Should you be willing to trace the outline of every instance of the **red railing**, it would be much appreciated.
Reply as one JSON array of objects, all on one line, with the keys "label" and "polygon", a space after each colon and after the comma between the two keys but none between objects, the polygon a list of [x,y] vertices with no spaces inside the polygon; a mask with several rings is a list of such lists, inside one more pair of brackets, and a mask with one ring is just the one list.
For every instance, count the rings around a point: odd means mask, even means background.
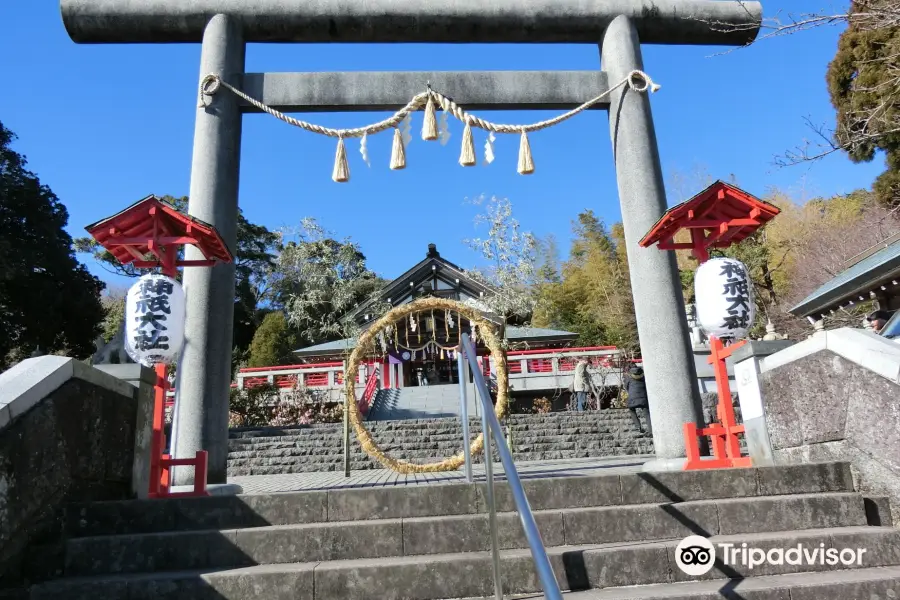
[{"label": "red railing", "polygon": [[243,368],[238,372],[243,373],[249,373],[261,371],[291,370],[304,369],[324,368],[329,367],[339,367],[344,364],[341,362],[327,362],[325,363],[299,364],[295,365],[286,365],[266,367]]},{"label": "red railing", "polygon": [[526,361],[527,373],[553,373],[553,366],[552,359],[543,358],[541,359],[530,359]]},{"label": "red railing", "polygon": [[305,374],[304,381],[306,387],[327,387],[329,384],[329,376],[328,372],[315,372]]},{"label": "red railing", "polygon": [[244,388],[250,388],[259,386],[264,385],[268,383],[268,377],[250,377],[244,379]]},{"label": "red railing", "polygon": [[597,347],[587,347],[567,348],[545,349],[524,350],[518,351],[511,351],[506,354],[509,356],[514,356],[534,354],[562,353],[595,351],[616,350],[617,346],[599,346]]},{"label": "red railing", "polygon": [[362,396],[358,403],[359,410],[363,415],[367,414],[378,387],[379,370],[375,368],[369,376]]},{"label": "red railing", "polygon": [[295,387],[298,381],[298,377],[294,375],[277,375],[273,377],[273,383],[276,387],[283,388],[291,388]]},{"label": "red railing", "polygon": [[[558,360],[558,372],[566,373],[574,370],[580,353],[597,353],[588,357],[593,367],[611,368],[634,363],[641,364],[641,359],[625,360],[614,346],[523,350],[508,352],[509,374],[521,375],[553,373],[553,360]],[[270,375],[277,388],[291,388],[299,383],[307,387],[318,388],[340,387],[344,385],[344,372],[335,368],[344,366],[342,362],[334,362],[246,368],[240,370],[244,388],[251,388],[266,384]],[[479,356],[483,374],[487,380],[491,375],[490,355]],[[277,374],[272,371],[295,371],[292,373]],[[361,383],[362,372],[358,372],[357,382]],[[335,373],[332,381],[329,377],[329,372]],[[541,354],[545,356],[532,358],[528,357]],[[368,389],[370,377],[365,383]],[[367,363],[371,368],[376,363]]]}]

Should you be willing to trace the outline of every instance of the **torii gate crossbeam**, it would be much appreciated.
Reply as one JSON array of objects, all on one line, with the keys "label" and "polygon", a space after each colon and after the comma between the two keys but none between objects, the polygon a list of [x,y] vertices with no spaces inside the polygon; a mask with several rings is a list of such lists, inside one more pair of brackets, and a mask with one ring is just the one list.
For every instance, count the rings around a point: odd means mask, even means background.
[{"label": "torii gate crossbeam", "polygon": [[[74,41],[82,43],[202,43],[200,75],[215,74],[267,103],[285,110],[379,110],[404,104],[430,80],[442,82],[440,89],[462,104],[480,108],[569,108],[603,91],[609,83],[622,80],[632,69],[643,69],[640,44],[745,45],[757,36],[763,11],[759,2],[739,0],[430,0],[367,0],[361,3],[332,0],[60,0],[64,25]],[[638,247],[639,241],[667,209],[654,126],[648,96],[622,87],[609,95],[608,112],[638,328],[644,362],[657,458],[647,469],[681,468],[686,453],[681,428],[685,422],[703,422],[680,282],[673,254]],[[244,74],[245,45],[250,42],[545,43],[600,43],[603,72],[528,72],[519,82],[507,72],[437,73],[388,73]],[[234,265],[221,265],[184,274],[187,307],[186,341],[179,370],[177,413],[173,434],[176,458],[191,456],[198,450],[209,451],[209,483],[226,481],[228,398],[231,371]],[[232,94],[219,93],[197,110],[188,213],[216,227],[230,250],[235,251],[242,113],[252,112]],[[193,474],[177,472],[175,484],[191,483]]]}]

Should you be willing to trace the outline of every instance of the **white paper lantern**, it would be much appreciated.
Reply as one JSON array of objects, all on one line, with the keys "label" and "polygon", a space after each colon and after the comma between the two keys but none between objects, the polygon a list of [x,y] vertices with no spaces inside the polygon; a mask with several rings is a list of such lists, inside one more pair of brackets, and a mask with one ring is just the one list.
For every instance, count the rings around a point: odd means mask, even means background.
[{"label": "white paper lantern", "polygon": [[125,349],[135,362],[148,366],[159,364],[170,364],[175,361],[184,341],[185,301],[182,287],[176,280],[163,275],[154,274],[142,276],[127,292],[125,321],[126,329]]},{"label": "white paper lantern", "polygon": [[724,339],[743,339],[753,324],[755,316],[755,307],[752,285],[746,266],[739,261],[729,258],[713,258],[700,266],[695,274],[695,302],[698,322],[706,335]]}]

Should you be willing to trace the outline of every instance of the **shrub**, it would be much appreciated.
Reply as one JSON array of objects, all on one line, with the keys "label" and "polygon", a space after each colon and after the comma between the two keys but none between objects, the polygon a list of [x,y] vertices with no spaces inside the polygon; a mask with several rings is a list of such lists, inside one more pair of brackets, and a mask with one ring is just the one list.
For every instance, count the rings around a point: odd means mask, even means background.
[{"label": "shrub", "polygon": [[552,408],[551,401],[545,397],[541,397],[543,398],[536,399],[533,404],[533,412],[536,414],[543,414],[550,413]]},{"label": "shrub", "polygon": [[338,403],[326,403],[314,397],[307,388],[295,387],[288,391],[281,390],[270,384],[266,384],[242,390],[232,389],[230,398],[229,427],[234,428],[238,427],[285,426],[341,422],[343,415],[342,406]]}]

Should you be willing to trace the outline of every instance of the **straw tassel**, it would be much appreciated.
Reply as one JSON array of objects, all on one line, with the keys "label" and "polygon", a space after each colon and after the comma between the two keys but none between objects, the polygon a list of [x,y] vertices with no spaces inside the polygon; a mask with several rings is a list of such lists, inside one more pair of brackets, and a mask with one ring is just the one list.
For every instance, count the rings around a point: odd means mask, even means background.
[{"label": "straw tassel", "polygon": [[335,161],[332,178],[334,182],[348,182],[350,178],[350,172],[346,152],[345,144],[343,138],[339,137]]},{"label": "straw tassel", "polygon": [[431,141],[437,140],[439,136],[435,105],[431,94],[429,93],[426,105],[422,133],[422,140]]},{"label": "straw tassel", "polygon": [[459,160],[459,164],[465,167],[475,166],[477,161],[472,130],[471,126],[468,121],[466,123],[463,135],[462,147]]},{"label": "straw tassel", "polygon": [[403,170],[406,166],[406,155],[402,135],[399,129],[395,128],[394,133],[390,165],[390,169],[395,170]]},{"label": "straw tassel", "polygon": [[530,144],[527,137],[527,133],[523,130],[521,134],[520,145],[517,170],[519,174],[525,175],[534,173],[535,168],[531,151]]}]

